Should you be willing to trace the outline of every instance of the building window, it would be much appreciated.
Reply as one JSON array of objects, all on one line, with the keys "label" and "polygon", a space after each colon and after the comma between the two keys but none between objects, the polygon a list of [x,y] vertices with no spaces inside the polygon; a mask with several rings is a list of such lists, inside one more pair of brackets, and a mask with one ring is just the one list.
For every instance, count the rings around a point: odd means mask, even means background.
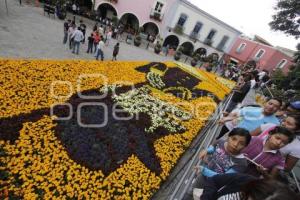
[{"label": "building window", "polygon": [[218,44],[217,49],[222,50],[223,50],[223,49],[225,45],[229,39],[229,37],[225,35],[225,37],[224,35],[220,43]]},{"label": "building window", "polygon": [[201,29],[203,24],[199,22],[197,22],[193,30],[193,33],[199,33]]},{"label": "building window", "polygon": [[257,60],[261,59],[265,52],[265,50],[261,49],[256,53],[256,54],[254,58],[256,60]]},{"label": "building window", "polygon": [[187,19],[187,15],[183,14],[181,14],[179,19],[177,23],[177,25],[181,26],[185,26],[184,25]]},{"label": "building window", "polygon": [[287,62],[287,60],[286,59],[282,59],[277,65],[276,68],[282,69],[285,65]]},{"label": "building window", "polygon": [[208,35],[206,39],[208,40],[212,40],[216,33],[216,31],[215,30],[211,30]]},{"label": "building window", "polygon": [[155,7],[155,11],[160,13],[161,12],[164,5],[163,3],[159,2],[157,2]]},{"label": "building window", "polygon": [[240,44],[240,45],[236,50],[237,53],[240,53],[245,49],[246,45],[247,44],[244,43]]}]

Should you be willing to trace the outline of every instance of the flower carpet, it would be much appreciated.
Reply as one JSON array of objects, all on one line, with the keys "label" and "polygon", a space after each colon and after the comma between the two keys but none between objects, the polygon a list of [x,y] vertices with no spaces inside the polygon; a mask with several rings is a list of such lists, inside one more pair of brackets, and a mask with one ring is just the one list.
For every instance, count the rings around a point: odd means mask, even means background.
[{"label": "flower carpet", "polygon": [[57,61],[35,60],[11,60],[1,59],[0,64],[0,160],[0,198],[21,199],[150,199],[168,177],[177,161],[200,131],[218,104],[231,90],[234,83],[198,69],[172,62],[160,63],[138,62]]}]

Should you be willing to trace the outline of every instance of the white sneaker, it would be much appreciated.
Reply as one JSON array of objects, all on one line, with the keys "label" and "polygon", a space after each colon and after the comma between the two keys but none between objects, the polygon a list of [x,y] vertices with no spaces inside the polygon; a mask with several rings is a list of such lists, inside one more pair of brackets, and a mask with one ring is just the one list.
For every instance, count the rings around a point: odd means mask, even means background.
[{"label": "white sneaker", "polygon": [[196,200],[200,200],[200,198],[203,192],[203,189],[198,188],[194,188],[193,191],[193,199]]}]

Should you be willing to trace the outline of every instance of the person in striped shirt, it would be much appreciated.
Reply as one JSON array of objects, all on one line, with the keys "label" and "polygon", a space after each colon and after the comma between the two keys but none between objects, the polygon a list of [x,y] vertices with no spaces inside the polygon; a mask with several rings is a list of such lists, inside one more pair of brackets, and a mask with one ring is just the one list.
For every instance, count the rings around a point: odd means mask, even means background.
[{"label": "person in striped shirt", "polygon": [[262,137],[256,136],[252,137],[250,144],[242,151],[245,155],[251,162],[248,166],[247,172],[255,176],[266,175],[270,175],[274,177],[278,174],[279,170],[284,170],[285,160],[279,150],[283,147],[292,142],[295,137],[295,135],[287,129],[279,126],[274,129],[270,131],[268,137]]}]

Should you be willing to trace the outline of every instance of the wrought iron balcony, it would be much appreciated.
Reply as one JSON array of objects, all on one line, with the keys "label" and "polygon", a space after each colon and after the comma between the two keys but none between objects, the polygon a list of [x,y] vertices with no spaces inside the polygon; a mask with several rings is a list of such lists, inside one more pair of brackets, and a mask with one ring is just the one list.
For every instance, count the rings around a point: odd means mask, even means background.
[{"label": "wrought iron balcony", "polygon": [[162,21],[163,17],[163,14],[162,13],[155,10],[156,9],[151,9],[150,18],[158,21]]},{"label": "wrought iron balcony", "polygon": [[186,28],[178,24],[177,23],[173,29],[173,32],[180,35],[184,34],[184,29]]},{"label": "wrought iron balcony", "polygon": [[211,46],[213,42],[212,40],[207,38],[208,39],[205,39],[203,43],[209,46]]},{"label": "wrought iron balcony", "polygon": [[221,52],[224,52],[224,46],[217,46],[216,49]]},{"label": "wrought iron balcony", "polygon": [[192,31],[189,36],[190,38],[190,39],[194,40],[198,40],[200,35],[199,34],[199,33]]}]

